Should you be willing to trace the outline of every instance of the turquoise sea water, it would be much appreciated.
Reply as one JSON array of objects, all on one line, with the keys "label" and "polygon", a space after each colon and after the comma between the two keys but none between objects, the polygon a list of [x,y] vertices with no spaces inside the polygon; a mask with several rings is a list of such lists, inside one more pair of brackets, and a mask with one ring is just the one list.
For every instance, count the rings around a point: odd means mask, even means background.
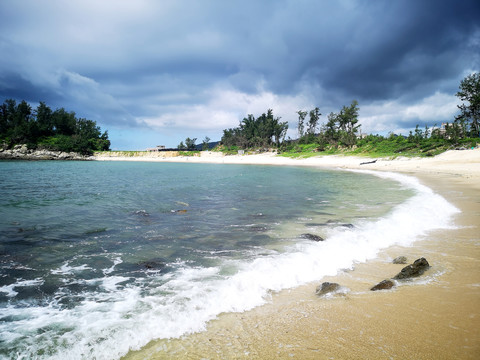
[{"label": "turquoise sea water", "polygon": [[[444,225],[454,210],[442,199],[410,178],[393,175],[375,176],[369,173],[318,170],[313,168],[235,165],[122,162],[68,162],[54,161],[32,162],[4,161],[0,166],[0,359],[118,359],[130,349],[137,349],[156,338],[168,338],[203,329],[207,321],[226,311],[243,311],[268,301],[269,293],[315,280],[372,257],[382,248],[398,242],[409,243],[426,230]],[[301,237],[305,232],[325,237],[323,242],[312,242]],[[435,219],[423,220],[434,211]]]}]

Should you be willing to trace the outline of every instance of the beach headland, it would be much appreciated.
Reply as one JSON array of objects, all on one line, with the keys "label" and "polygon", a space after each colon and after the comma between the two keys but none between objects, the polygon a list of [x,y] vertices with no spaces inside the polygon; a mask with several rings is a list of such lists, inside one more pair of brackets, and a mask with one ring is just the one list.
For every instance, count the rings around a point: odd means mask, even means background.
[{"label": "beach headland", "polygon": [[42,149],[29,149],[25,143],[21,145],[16,145],[11,149],[5,149],[0,147],[0,160],[78,160],[84,161],[87,160],[91,160],[90,156],[80,154],[76,152],[72,152],[54,151]]},{"label": "beach headland", "polygon": [[[287,359],[478,359],[480,353],[480,149],[473,150],[450,151],[433,158],[412,159],[404,158],[394,160],[380,159],[373,163],[360,165],[367,160],[358,157],[326,156],[298,160],[280,157],[272,154],[223,156],[216,154],[194,157],[124,159],[118,158],[114,160],[193,162],[240,164],[312,166],[325,168],[354,169],[399,172],[417,177],[423,183],[461,210],[454,218],[455,227],[426,233],[410,247],[393,246],[381,252],[376,259],[355,265],[352,270],[346,270],[318,282],[273,294],[270,302],[247,312],[223,314],[208,324],[206,331],[173,339],[164,339],[152,342],[141,350],[129,353],[125,359],[242,359]],[[408,257],[408,264],[421,257],[427,258],[431,266],[426,276],[401,284],[390,290],[371,292],[370,288],[384,279],[393,277],[404,265],[392,264],[392,259],[400,255]],[[350,291],[336,296],[318,297],[314,289],[323,281],[337,282]]]}]

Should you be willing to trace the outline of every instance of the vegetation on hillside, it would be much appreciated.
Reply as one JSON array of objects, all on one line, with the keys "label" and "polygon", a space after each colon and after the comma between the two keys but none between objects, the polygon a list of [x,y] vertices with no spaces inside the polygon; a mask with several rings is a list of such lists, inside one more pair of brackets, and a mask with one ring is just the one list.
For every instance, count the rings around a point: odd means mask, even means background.
[{"label": "vegetation on hillside", "polygon": [[[178,150],[182,150],[184,154],[195,154],[201,150],[208,150],[213,147],[228,154],[236,153],[240,150],[257,150],[274,149],[288,156],[313,156],[319,153],[330,154],[349,154],[379,156],[432,156],[451,148],[466,147],[476,147],[480,142],[480,73],[474,73],[462,79],[456,96],[463,102],[458,107],[460,112],[451,123],[445,123],[438,126],[421,128],[417,125],[416,129],[405,136],[391,133],[387,136],[377,135],[362,135],[358,124],[359,104],[355,99],[349,106],[343,106],[339,113],[328,113],[326,122],[320,125],[320,109],[316,107],[310,111],[298,110],[298,138],[285,140],[289,122],[281,122],[279,117],[274,117],[272,108],[255,119],[251,113],[241,121],[238,127],[225,129],[219,145],[206,136],[201,145],[196,143],[197,138],[187,138],[178,145]],[[29,148],[34,148],[90,154],[96,151],[109,151],[110,145],[107,131],[102,133],[95,121],[75,117],[75,112],[68,112],[63,107],[54,111],[41,101],[35,110],[25,101],[18,102],[9,98],[0,107],[0,147],[10,148],[18,144],[27,144]]]},{"label": "vegetation on hillside", "polygon": [[100,128],[94,121],[76,117],[74,112],[68,112],[63,107],[54,111],[42,101],[35,110],[24,100],[17,104],[15,100],[8,98],[0,107],[0,144],[5,148],[10,148],[18,144],[27,144],[30,149],[45,149],[57,151],[76,152],[83,154],[90,154],[94,151],[110,150],[110,143],[107,130],[102,133]]},{"label": "vegetation on hillside", "polygon": [[[330,113],[327,117],[327,122],[320,126],[319,121],[321,114],[318,107],[308,111],[298,110],[298,139],[284,139],[288,124],[278,122],[278,118],[274,120],[271,109],[256,120],[251,114],[242,120],[238,128],[225,130],[221,141],[221,145],[218,149],[227,153],[236,153],[239,149],[248,150],[266,148],[275,149],[287,156],[315,156],[320,152],[324,154],[349,154],[379,156],[433,156],[451,148],[466,147],[476,147],[480,142],[480,74],[475,73],[462,80],[456,96],[464,103],[458,106],[460,113],[451,123],[446,123],[430,128],[426,125],[423,130],[417,125],[416,129],[405,136],[391,133],[387,136],[377,135],[361,135],[358,122],[359,106],[355,99],[350,106],[345,106],[337,113]],[[272,129],[278,129],[280,136],[272,131],[264,131],[265,128]],[[265,123],[272,124],[270,128]]]}]

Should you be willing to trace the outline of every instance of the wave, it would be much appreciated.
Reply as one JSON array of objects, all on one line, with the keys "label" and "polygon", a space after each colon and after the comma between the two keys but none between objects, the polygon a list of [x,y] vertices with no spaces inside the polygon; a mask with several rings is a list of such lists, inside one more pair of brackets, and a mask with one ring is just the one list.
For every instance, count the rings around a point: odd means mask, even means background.
[{"label": "wave", "polygon": [[[175,271],[160,274],[156,273],[146,279],[137,279],[133,282],[123,276],[111,276],[112,266],[102,272],[105,276],[85,281],[95,283],[97,291],[84,293],[81,303],[71,308],[58,306],[55,299],[47,306],[30,304],[24,307],[7,306],[3,311],[9,318],[28,319],[28,327],[10,330],[5,322],[0,327],[1,338],[6,346],[21,338],[23,343],[21,353],[8,353],[12,358],[25,359],[37,358],[60,359],[118,359],[129,351],[139,349],[154,339],[178,337],[187,334],[204,330],[208,322],[224,312],[242,312],[263,304],[269,300],[272,292],[294,287],[335,274],[341,269],[350,268],[357,262],[363,262],[376,257],[380,250],[395,244],[408,246],[432,229],[453,227],[452,216],[459,211],[442,197],[412,177],[398,174],[356,171],[396,181],[415,192],[414,196],[397,206],[389,213],[373,221],[362,220],[356,223],[354,228],[340,227],[328,229],[325,242],[300,241],[288,247],[284,253],[271,252],[253,257],[249,260],[225,259],[216,267],[193,267],[185,262],[175,263]],[[86,266],[73,267],[67,263],[55,271],[66,275],[87,270]],[[14,296],[14,285],[5,290],[10,296]],[[117,257],[115,265],[121,262]]]}]

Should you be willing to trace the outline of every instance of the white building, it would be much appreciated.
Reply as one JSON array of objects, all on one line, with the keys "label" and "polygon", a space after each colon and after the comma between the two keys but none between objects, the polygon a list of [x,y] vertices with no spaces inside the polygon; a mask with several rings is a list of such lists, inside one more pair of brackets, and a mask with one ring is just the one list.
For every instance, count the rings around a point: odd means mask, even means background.
[{"label": "white building", "polygon": [[147,148],[147,151],[151,152],[155,152],[163,150],[165,150],[165,146],[163,145],[158,145],[154,148]]}]

